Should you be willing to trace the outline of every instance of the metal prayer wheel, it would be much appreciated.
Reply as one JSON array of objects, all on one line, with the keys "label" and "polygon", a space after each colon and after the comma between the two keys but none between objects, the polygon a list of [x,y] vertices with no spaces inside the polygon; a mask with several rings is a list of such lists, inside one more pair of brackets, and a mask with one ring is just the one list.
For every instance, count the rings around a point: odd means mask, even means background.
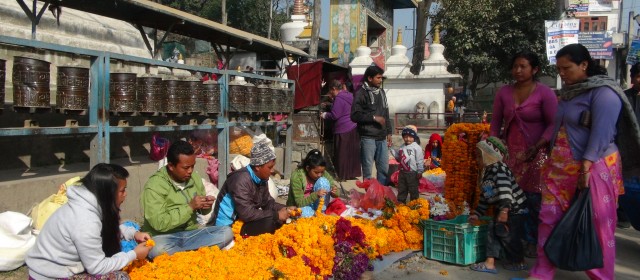
[{"label": "metal prayer wheel", "polygon": [[273,111],[272,100],[271,91],[267,85],[263,84],[259,84],[256,88],[258,95],[258,104],[259,108],[258,111],[261,112],[271,112]]},{"label": "metal prayer wheel", "polygon": [[5,99],[5,85],[6,71],[5,69],[6,61],[0,59],[0,109],[1,111],[4,107]]},{"label": "metal prayer wheel", "polygon": [[46,61],[31,58],[21,57],[14,57],[12,81],[13,83],[13,95],[14,107],[50,108],[50,63]]},{"label": "metal prayer wheel", "polygon": [[89,75],[89,69],[85,68],[68,66],[59,66],[57,76],[57,85],[56,104],[58,109],[75,110],[83,110],[88,109]]},{"label": "metal prayer wheel", "polygon": [[188,112],[200,113],[204,111],[204,106],[206,101],[206,97],[202,92],[202,84],[200,80],[196,78],[192,77],[181,82],[185,90],[185,98],[184,102],[185,106],[185,111]]},{"label": "metal prayer wheel", "polygon": [[284,112],[286,111],[285,107],[285,93],[283,89],[279,87],[275,86],[271,87],[272,99],[272,111],[275,112]]},{"label": "metal prayer wheel", "polygon": [[110,73],[109,95],[109,110],[112,112],[135,112],[137,109],[136,86],[136,73]]},{"label": "metal prayer wheel", "polygon": [[288,88],[284,88],[283,90],[282,88],[284,99],[284,107],[285,105],[283,112],[289,112],[293,111],[294,95],[292,90]]},{"label": "metal prayer wheel", "polygon": [[234,80],[234,81],[229,82],[229,111],[232,112],[245,112],[245,99],[246,101],[245,92],[245,87],[238,81]]},{"label": "metal prayer wheel", "polygon": [[260,108],[259,107],[259,97],[258,93],[257,88],[254,84],[250,83],[248,83],[244,85],[245,89],[245,111],[248,112],[258,112]]},{"label": "metal prayer wheel", "polygon": [[137,77],[137,90],[138,108],[139,112],[146,113],[153,113],[162,111],[162,104],[165,99],[165,93],[163,90],[163,83],[161,78],[152,76]]},{"label": "metal prayer wheel", "polygon": [[162,111],[166,113],[181,113],[185,112],[184,100],[186,91],[182,82],[176,79],[172,79],[168,80],[163,80],[163,87],[165,94],[165,99],[162,106],[163,110]]},{"label": "metal prayer wheel", "polygon": [[203,93],[205,97],[205,112],[209,114],[215,114],[220,113],[220,86],[215,80],[209,80],[204,82],[202,86],[203,90]]}]

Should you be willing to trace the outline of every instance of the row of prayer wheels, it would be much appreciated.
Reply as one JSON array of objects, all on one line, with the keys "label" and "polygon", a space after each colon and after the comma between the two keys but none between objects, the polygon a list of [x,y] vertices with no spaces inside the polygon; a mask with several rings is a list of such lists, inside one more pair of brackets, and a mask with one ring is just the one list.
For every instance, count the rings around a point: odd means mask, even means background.
[{"label": "row of prayer wheels", "polygon": [[[199,113],[216,114],[220,112],[220,85],[213,80],[202,82],[197,78],[191,77],[184,79],[173,77],[163,78],[146,74],[139,77],[134,73],[110,73],[109,86],[109,111],[116,113]],[[14,57],[13,72],[13,92],[14,108],[50,108],[50,62],[24,57]],[[265,84],[254,85],[237,79],[229,83],[229,111],[239,113],[246,112],[250,113],[291,112],[293,105],[293,95],[289,89],[270,87]],[[88,109],[89,87],[89,69],[70,66],[58,66],[56,108],[64,110],[84,110]],[[5,61],[0,59],[0,105],[4,105]]]}]

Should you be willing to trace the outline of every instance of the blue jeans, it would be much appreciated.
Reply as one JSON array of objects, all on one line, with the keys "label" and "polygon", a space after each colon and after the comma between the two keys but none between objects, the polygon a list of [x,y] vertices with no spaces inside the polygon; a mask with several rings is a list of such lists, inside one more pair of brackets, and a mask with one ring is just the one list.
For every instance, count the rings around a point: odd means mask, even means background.
[{"label": "blue jeans", "polygon": [[376,175],[377,180],[383,185],[387,185],[388,177],[388,169],[389,165],[388,161],[389,153],[386,139],[384,140],[377,140],[370,138],[366,138],[362,137],[360,142],[361,144],[361,159],[363,175],[363,179],[368,179],[372,178],[372,167],[375,160],[377,174]]},{"label": "blue jeans", "polygon": [[154,258],[164,253],[171,255],[177,252],[196,250],[201,247],[218,246],[219,248],[223,248],[229,244],[234,238],[231,228],[227,226],[210,226],[199,229],[189,231],[185,231],[168,234],[154,236],[155,245],[149,253],[149,258]]}]

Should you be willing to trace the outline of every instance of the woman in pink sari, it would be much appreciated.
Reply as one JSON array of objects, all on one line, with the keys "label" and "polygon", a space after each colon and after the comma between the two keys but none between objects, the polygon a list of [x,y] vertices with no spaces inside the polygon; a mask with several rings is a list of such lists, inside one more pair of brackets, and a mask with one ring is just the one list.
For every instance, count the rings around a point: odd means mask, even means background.
[{"label": "woman in pink sari", "polygon": [[[560,49],[556,55],[558,72],[564,84],[559,96],[560,100],[555,122],[551,145],[550,161],[543,167],[542,173],[545,186],[542,193],[542,203],[540,215],[538,257],[536,264],[529,274],[531,279],[553,279],[556,269],[546,256],[543,247],[550,234],[569,208],[577,190],[588,191],[592,199],[593,225],[603,252],[603,267],[585,271],[590,279],[615,279],[614,270],[616,257],[615,236],[617,199],[622,189],[621,153],[625,158],[625,168],[635,166],[633,158],[625,157],[631,142],[638,144],[638,124],[630,105],[616,81],[606,75],[606,70],[594,62],[586,48],[579,44],[571,44]],[[623,141],[619,151],[615,140]],[[628,133],[637,134],[628,137]]]},{"label": "woman in pink sari", "polygon": [[[512,171],[518,184],[525,193],[527,200],[528,213],[525,217],[525,239],[528,245],[525,251],[525,257],[536,257],[536,251],[538,224],[538,214],[540,210],[541,193],[540,168],[548,157],[546,150],[553,131],[553,121],[557,108],[557,99],[553,91],[547,86],[536,81],[535,77],[540,71],[540,61],[537,55],[527,50],[516,54],[512,59],[511,72],[516,83],[500,87],[494,100],[490,136],[501,137],[507,143],[509,156],[505,162]],[[504,128],[501,132],[502,125]]]}]

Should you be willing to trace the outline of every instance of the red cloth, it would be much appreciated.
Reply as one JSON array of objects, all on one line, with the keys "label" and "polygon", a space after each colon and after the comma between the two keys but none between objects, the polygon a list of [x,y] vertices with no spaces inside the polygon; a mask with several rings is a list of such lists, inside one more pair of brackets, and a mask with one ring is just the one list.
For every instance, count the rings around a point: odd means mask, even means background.
[{"label": "red cloth", "polygon": [[424,158],[426,159],[430,157],[431,157],[431,153],[433,148],[432,143],[437,141],[439,143],[440,151],[444,150],[443,149],[443,143],[442,139],[440,135],[436,133],[433,133],[430,137],[429,141],[425,147],[425,151]]},{"label": "red cloth", "polygon": [[294,109],[298,110],[303,108],[320,104],[320,98],[321,92],[323,61],[317,61],[315,62],[310,62],[288,67],[287,72],[288,79],[295,80],[294,105]]}]

